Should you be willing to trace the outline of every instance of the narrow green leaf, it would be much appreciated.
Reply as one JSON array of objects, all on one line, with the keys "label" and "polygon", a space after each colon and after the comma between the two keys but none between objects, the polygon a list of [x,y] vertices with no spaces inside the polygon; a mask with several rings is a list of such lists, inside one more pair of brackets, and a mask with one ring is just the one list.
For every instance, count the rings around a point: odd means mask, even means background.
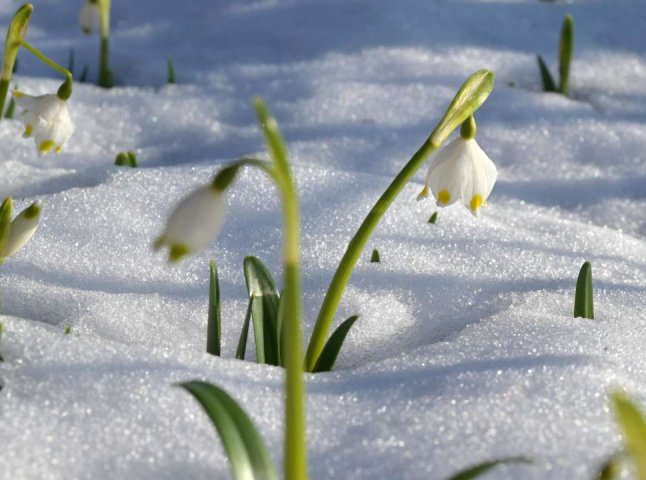
[{"label": "narrow green leaf", "polygon": [[210,273],[209,278],[209,299],[206,349],[208,353],[218,356],[221,354],[221,321],[220,298],[220,291],[218,274],[216,265],[214,261],[210,261],[209,266]]},{"label": "narrow green leaf", "polygon": [[358,315],[354,315],[344,321],[333,333],[328,340],[312,371],[314,373],[331,371],[333,368],[339,353],[347,335],[355,322],[359,317]]},{"label": "narrow green leaf", "polygon": [[247,311],[237,346],[235,358],[240,360],[244,360],[246,351],[246,347],[251,316],[252,308],[252,299],[250,299],[248,305]]},{"label": "narrow green leaf", "polygon": [[138,163],[136,153],[133,151],[129,151],[126,153],[128,158],[130,167],[132,168],[136,168],[138,167]]},{"label": "narrow green leaf", "polygon": [[599,469],[593,478],[593,480],[618,480],[621,471],[620,466],[620,462],[622,457],[621,454],[615,454],[608,459]]},{"label": "narrow green leaf", "polygon": [[230,395],[215,385],[199,381],[191,381],[179,385],[190,393],[200,404],[209,417],[219,435],[230,462],[233,480],[279,480],[263,439],[254,424],[245,412]]},{"label": "narrow green leaf", "polygon": [[175,84],[176,83],[175,74],[174,64],[171,56],[167,57],[167,70],[168,74],[167,79],[167,83],[171,84]]},{"label": "narrow green leaf", "polygon": [[284,367],[284,357],[283,353],[286,347],[285,344],[286,340],[284,337],[283,326],[285,314],[285,301],[284,288],[280,294],[277,316],[277,337],[279,341],[278,344],[278,353],[279,365]]},{"label": "narrow green leaf", "polygon": [[79,77],[79,83],[85,83],[87,80],[88,75],[89,71],[89,66],[86,64],[83,68]]},{"label": "narrow green leaf", "polygon": [[469,480],[474,479],[480,476],[499,465],[504,464],[523,463],[531,465],[532,461],[528,459],[520,457],[513,458],[501,459],[486,462],[470,467],[455,474],[447,480]]},{"label": "narrow green leaf", "polygon": [[590,262],[585,262],[582,266],[580,270],[576,285],[574,312],[574,318],[580,317],[590,319],[594,319],[593,300],[592,275]]},{"label": "narrow green leaf", "polygon": [[11,97],[11,98],[4,116],[4,118],[8,119],[12,119],[14,117],[15,107],[15,101],[13,97]]},{"label": "narrow green leaf", "polygon": [[548,68],[541,55],[537,55],[537,60],[539,67],[540,72],[543,86],[543,91],[548,92],[555,92],[557,91],[555,82]]},{"label": "narrow green leaf", "polygon": [[466,120],[475,113],[486,100],[494,87],[495,79],[494,74],[487,70],[479,70],[470,76],[459,89],[440,122],[431,135],[430,141],[433,145],[440,146],[452,132]]},{"label": "narrow green leaf", "polygon": [[11,197],[6,197],[0,206],[0,263],[2,263],[6,251],[10,233],[12,211],[13,209],[13,201]]},{"label": "narrow green leaf", "polygon": [[372,252],[371,258],[370,261],[372,263],[379,263],[380,261],[380,256],[379,252],[375,247]]},{"label": "narrow green leaf", "polygon": [[626,445],[626,449],[634,464],[636,473],[636,480],[646,480],[646,420],[634,402],[621,392],[615,392],[612,397],[617,422],[623,434]]},{"label": "narrow green leaf", "polygon": [[244,258],[244,272],[252,307],[252,318],[258,363],[266,363],[279,366],[278,350],[277,319],[279,296],[274,280],[270,272],[258,258],[251,256]]},{"label": "narrow green leaf", "polygon": [[565,16],[562,27],[559,49],[559,66],[560,82],[559,91],[564,95],[568,95],[569,91],[569,87],[570,67],[573,55],[574,43],[573,17],[569,14]]},{"label": "narrow green leaf", "polygon": [[428,223],[432,224],[436,224],[438,217],[438,213],[436,210],[431,216],[428,221]]}]

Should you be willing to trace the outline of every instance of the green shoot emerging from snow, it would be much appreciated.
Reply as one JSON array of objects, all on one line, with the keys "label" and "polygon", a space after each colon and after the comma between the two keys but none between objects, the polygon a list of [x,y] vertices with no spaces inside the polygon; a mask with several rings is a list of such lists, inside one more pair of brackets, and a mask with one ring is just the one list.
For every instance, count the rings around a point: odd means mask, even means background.
[{"label": "green shoot emerging from snow", "polygon": [[117,154],[114,164],[117,166],[125,166],[133,168],[138,168],[138,163],[136,154],[132,150],[127,152],[121,152]]},{"label": "green shoot emerging from snow", "polygon": [[168,57],[167,58],[167,83],[170,84],[174,84],[176,83],[175,70],[173,60],[170,56]]},{"label": "green shoot emerging from snow", "polygon": [[380,256],[379,252],[375,247],[372,252],[370,262],[373,263],[380,263]]},{"label": "green shoot emerging from snow", "polygon": [[81,10],[79,20],[83,32],[89,35],[98,29],[100,33],[99,68],[98,85],[105,88],[111,88],[114,83],[113,74],[109,67],[109,48],[110,20],[111,0],[85,0],[84,4]]},{"label": "green shoot emerging from snow", "polygon": [[557,92],[567,96],[569,95],[570,75],[570,68],[573,55],[574,42],[573,17],[569,14],[565,16],[562,27],[559,48],[559,71],[560,81],[558,88],[544,60],[541,55],[537,55],[537,60],[544,90],[546,92]]},{"label": "green shoot emerging from snow", "polygon": [[576,287],[574,309],[574,318],[580,317],[590,319],[594,319],[593,295],[591,266],[590,262],[585,262],[582,266],[576,283]]}]

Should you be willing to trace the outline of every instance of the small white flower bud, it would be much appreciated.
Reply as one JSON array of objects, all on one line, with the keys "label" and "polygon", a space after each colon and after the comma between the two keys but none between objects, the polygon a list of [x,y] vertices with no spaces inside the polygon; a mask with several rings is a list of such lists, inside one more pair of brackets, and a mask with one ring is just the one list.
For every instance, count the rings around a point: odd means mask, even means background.
[{"label": "small white flower bud", "polygon": [[226,203],[222,192],[210,185],[199,188],[190,194],[181,201],[170,215],[164,233],[155,243],[155,249],[160,248],[165,245],[169,247],[169,261],[176,261],[188,254],[205,248],[219,233],[224,222],[226,210]]},{"label": "small white flower bud", "polygon": [[9,235],[6,247],[3,256],[8,257],[13,255],[21,249],[32,238],[38,227],[41,209],[39,203],[34,203],[21,212],[11,223]]},{"label": "small white flower bud", "polygon": [[100,13],[97,1],[86,0],[84,3],[79,16],[79,21],[82,31],[86,34],[90,34],[98,29],[100,24]]}]

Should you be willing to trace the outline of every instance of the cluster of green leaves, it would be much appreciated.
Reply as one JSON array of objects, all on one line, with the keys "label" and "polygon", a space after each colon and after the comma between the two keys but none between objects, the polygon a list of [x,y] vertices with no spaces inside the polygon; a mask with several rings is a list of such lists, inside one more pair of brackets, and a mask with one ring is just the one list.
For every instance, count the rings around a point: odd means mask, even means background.
[{"label": "cluster of green leaves", "polygon": [[569,92],[570,67],[573,55],[574,39],[573,17],[569,14],[565,16],[562,27],[559,48],[559,71],[560,81],[558,87],[546,63],[541,55],[537,55],[537,60],[542,79],[543,89],[546,92],[556,92],[567,96]]},{"label": "cluster of green leaves", "polygon": [[[284,367],[284,351],[286,347],[283,332],[284,308],[283,302],[284,296],[279,290],[269,269],[257,257],[249,256],[243,260],[243,268],[249,300],[245,317],[242,326],[236,350],[235,359],[245,360],[250,326],[253,329],[256,359],[257,363],[274,365]],[[210,265],[209,298],[206,352],[215,355],[221,355],[221,315],[219,278],[216,264],[211,260]],[[332,371],[341,348],[352,326],[359,317],[354,315],[342,323],[329,338],[313,372]]]},{"label": "cluster of green leaves", "polygon": [[117,166],[126,166],[132,168],[138,168],[138,163],[136,154],[132,151],[128,151],[126,152],[121,152],[117,154],[114,164]]}]

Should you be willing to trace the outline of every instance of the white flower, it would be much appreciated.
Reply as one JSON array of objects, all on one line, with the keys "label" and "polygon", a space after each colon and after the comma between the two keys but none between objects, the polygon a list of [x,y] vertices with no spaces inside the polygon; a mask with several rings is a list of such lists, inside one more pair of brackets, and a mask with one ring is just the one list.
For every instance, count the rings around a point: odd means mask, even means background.
[{"label": "white flower", "polygon": [[90,34],[94,31],[98,30],[100,23],[100,14],[99,7],[97,1],[86,0],[81,10],[79,17],[79,22],[81,26],[82,31],[86,34]]},{"label": "white flower", "polygon": [[428,195],[428,188],[432,191],[438,206],[442,207],[450,205],[461,199],[463,203],[476,217],[481,207],[485,205],[497,178],[497,171],[494,164],[479,146],[474,139],[465,139],[459,136],[435,154],[427,173],[425,187],[418,197],[418,200]]},{"label": "white flower", "polygon": [[13,93],[17,106],[22,109],[21,116],[25,126],[24,138],[34,137],[37,148],[40,156],[54,149],[58,154],[63,145],[73,133],[74,127],[69,112],[67,102],[61,99],[55,94],[50,94],[34,97],[15,90]]},{"label": "white flower", "polygon": [[167,222],[165,231],[155,244],[155,250],[165,245],[169,246],[169,261],[176,261],[188,254],[205,248],[219,233],[225,220],[226,205],[223,193],[212,185],[207,185],[191,193],[180,202],[171,214]]},{"label": "white flower", "polygon": [[2,256],[7,257],[14,255],[18,251],[32,238],[38,227],[41,209],[39,203],[34,203],[24,210],[11,222],[8,240]]}]

